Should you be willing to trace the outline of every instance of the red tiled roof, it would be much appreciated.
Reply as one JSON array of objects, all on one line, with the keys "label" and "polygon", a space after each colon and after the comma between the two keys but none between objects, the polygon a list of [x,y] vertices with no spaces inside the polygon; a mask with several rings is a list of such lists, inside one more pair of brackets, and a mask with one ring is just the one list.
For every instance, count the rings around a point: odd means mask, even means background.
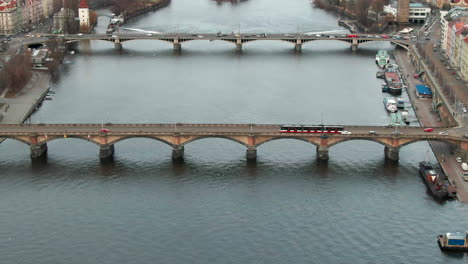
[{"label": "red tiled roof", "polygon": [[79,8],[89,8],[87,4],[87,1],[85,0],[81,0],[79,6]]}]

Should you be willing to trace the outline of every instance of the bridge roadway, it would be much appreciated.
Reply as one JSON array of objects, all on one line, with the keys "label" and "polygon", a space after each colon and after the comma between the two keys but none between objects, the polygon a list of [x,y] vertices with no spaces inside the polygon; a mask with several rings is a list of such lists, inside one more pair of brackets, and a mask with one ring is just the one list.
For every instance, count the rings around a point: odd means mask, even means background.
[{"label": "bridge roadway", "polygon": [[467,131],[462,128],[438,128],[431,132],[426,132],[420,127],[408,127],[396,128],[380,126],[343,126],[351,133],[341,134],[301,133],[279,133],[280,125],[266,124],[135,124],[111,124],[35,124],[31,125],[11,124],[0,125],[0,136],[20,141],[30,146],[32,159],[41,158],[47,151],[47,142],[53,140],[61,138],[76,138],[85,140],[100,146],[100,159],[112,158],[114,151],[114,144],[126,139],[139,137],[155,139],[170,145],[173,149],[172,155],[173,159],[183,159],[184,145],[199,139],[213,137],[229,139],[246,146],[247,150],[246,158],[250,160],[255,160],[257,156],[257,147],[269,141],[280,139],[297,139],[313,144],[317,147],[317,159],[328,160],[328,151],[330,147],[341,142],[352,140],[369,140],[385,145],[385,157],[396,162],[399,158],[399,149],[408,144],[419,141],[439,141],[448,143],[459,151],[468,152],[468,138],[464,136]]},{"label": "bridge roadway", "polygon": [[[268,34],[262,33],[246,33],[232,34],[212,33],[119,33],[109,34],[68,34],[70,35],[40,33],[31,37],[60,38],[70,42],[72,41],[91,40],[101,40],[115,43],[116,48],[122,48],[122,43],[127,41],[136,40],[159,40],[169,42],[173,44],[175,50],[180,50],[182,42],[197,40],[211,40],[209,41],[220,40],[230,42],[236,44],[236,49],[240,51],[243,43],[260,40],[277,40],[289,42],[295,44],[295,49],[299,52],[302,48],[302,44],[313,41],[322,40],[332,40],[350,43],[353,50],[357,49],[359,44],[375,41],[387,41],[400,46],[408,51],[410,40],[405,37],[391,37],[386,35],[370,34],[365,35],[347,34],[315,34],[281,33]],[[38,42],[42,42],[38,38]]]}]

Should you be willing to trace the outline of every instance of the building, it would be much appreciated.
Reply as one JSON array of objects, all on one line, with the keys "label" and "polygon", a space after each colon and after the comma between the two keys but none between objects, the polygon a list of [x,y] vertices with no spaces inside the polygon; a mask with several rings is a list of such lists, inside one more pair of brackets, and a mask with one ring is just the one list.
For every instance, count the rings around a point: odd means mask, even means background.
[{"label": "building", "polygon": [[431,12],[431,8],[420,3],[409,3],[409,1],[403,1],[399,0],[398,3],[394,2],[392,4],[384,6],[384,12],[391,14],[396,17],[396,21],[399,23],[424,23],[427,19]]},{"label": "building", "polygon": [[80,32],[89,32],[90,30],[90,17],[89,8],[86,0],[81,0],[79,5],[78,12],[80,23]]},{"label": "building", "polygon": [[396,22],[399,23],[408,23],[409,21],[409,6],[410,0],[399,0],[398,3],[397,7]]},{"label": "building", "polygon": [[0,34],[13,34],[18,32],[20,25],[21,20],[20,18],[21,14],[18,7],[18,3],[15,1],[10,1],[0,0]]},{"label": "building", "polygon": [[461,55],[462,49],[463,35],[467,35],[465,34],[468,33],[468,24],[467,24],[462,21],[458,21],[454,23],[454,24],[451,31],[452,36],[451,37],[451,52],[449,55],[449,57],[452,63],[457,69],[458,70],[460,70],[460,68],[462,53]]},{"label": "building", "polygon": [[26,26],[36,24],[43,20],[44,19],[43,6],[42,0],[26,0],[24,6],[22,6],[23,8],[23,22]]},{"label": "building", "polygon": [[32,67],[35,68],[44,66],[47,60],[49,52],[49,50],[45,48],[41,48],[43,49],[36,49],[32,51],[31,55],[31,59]]},{"label": "building", "polygon": [[420,3],[410,3],[409,8],[409,22],[414,23],[425,23],[431,12],[431,8]]},{"label": "building", "polygon": [[67,8],[63,8],[53,16],[53,33],[74,33],[75,31],[75,14],[72,9]]},{"label": "building", "polygon": [[54,0],[42,0],[43,8],[43,15],[46,17],[50,17],[53,13],[53,6]]},{"label": "building", "polygon": [[462,46],[460,66],[460,73],[461,77],[465,80],[468,80],[468,37],[464,37],[463,39]]},{"label": "building", "polygon": [[456,21],[461,20],[467,22],[468,16],[468,8],[460,7],[456,7],[448,11],[441,11],[440,15],[441,31],[441,48],[446,55],[450,57],[450,55],[452,52],[452,42],[453,30],[452,28]]},{"label": "building", "polygon": [[450,0],[450,3],[451,7],[468,7],[468,1],[466,0]]}]

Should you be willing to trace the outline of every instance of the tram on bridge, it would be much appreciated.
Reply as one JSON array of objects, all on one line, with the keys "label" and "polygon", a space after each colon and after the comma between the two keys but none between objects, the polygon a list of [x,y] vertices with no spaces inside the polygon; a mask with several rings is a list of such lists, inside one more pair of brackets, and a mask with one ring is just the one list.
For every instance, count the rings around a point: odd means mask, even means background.
[{"label": "tram on bridge", "polygon": [[343,126],[331,125],[282,125],[280,129],[281,134],[282,133],[331,133],[340,134],[344,131],[344,127]]}]

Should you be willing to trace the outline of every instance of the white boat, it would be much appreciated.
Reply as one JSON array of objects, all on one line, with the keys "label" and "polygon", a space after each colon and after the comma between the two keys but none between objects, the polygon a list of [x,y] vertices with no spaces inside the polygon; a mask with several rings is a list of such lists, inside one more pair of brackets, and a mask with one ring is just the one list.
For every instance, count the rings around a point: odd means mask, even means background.
[{"label": "white boat", "polygon": [[380,68],[384,68],[390,62],[389,55],[386,50],[379,50],[375,58],[376,62]]},{"label": "white boat", "polygon": [[385,108],[390,112],[393,113],[397,111],[397,107],[395,99],[392,97],[387,97],[383,100]]},{"label": "white boat", "polygon": [[404,102],[403,98],[399,97],[397,99],[397,104],[396,102],[397,108],[403,109],[404,107]]}]

